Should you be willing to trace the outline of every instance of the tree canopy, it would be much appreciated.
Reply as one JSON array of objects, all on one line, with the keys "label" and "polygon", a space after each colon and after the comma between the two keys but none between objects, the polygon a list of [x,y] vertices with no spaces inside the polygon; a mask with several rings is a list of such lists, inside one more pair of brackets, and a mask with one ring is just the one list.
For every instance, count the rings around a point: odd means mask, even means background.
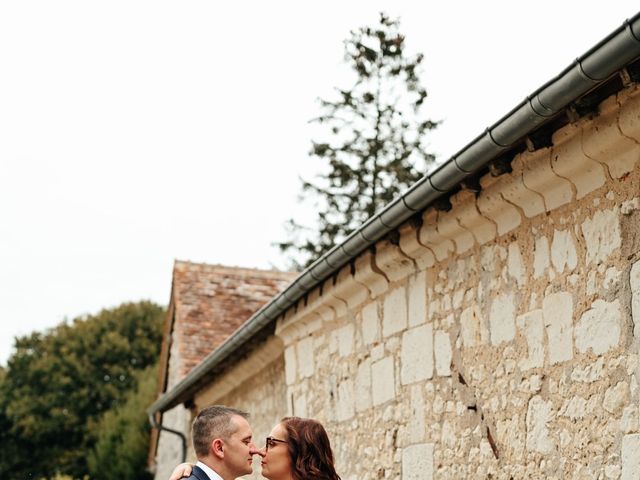
[{"label": "tree canopy", "polygon": [[126,304],[62,324],[44,333],[36,332],[15,340],[15,351],[0,379],[0,470],[2,478],[51,478],[58,473],[81,479],[88,472],[87,454],[94,446],[97,436],[95,425],[104,412],[123,405],[129,392],[137,388],[138,380],[135,373],[156,363],[161,345],[161,327],[164,316],[164,308],[149,302]]},{"label": "tree canopy", "polygon": [[311,121],[323,126],[324,136],[312,142],[311,156],[321,160],[327,169],[314,181],[303,181],[302,198],[314,200],[317,208],[316,225],[311,227],[293,219],[288,222],[289,240],[278,244],[281,250],[289,255],[296,267],[304,267],[342,241],[357,227],[424,175],[427,165],[434,161],[434,156],[427,152],[424,135],[438,124],[424,117],[423,108],[427,93],[420,80],[423,54],[410,55],[406,53],[405,37],[399,32],[399,22],[381,12],[378,24],[353,31],[345,43],[345,59],[356,79],[350,89],[338,89],[333,99],[320,101],[321,114]]},{"label": "tree canopy", "polygon": [[124,403],[104,413],[96,424],[97,435],[95,444],[88,457],[88,466],[91,479],[100,480],[139,480],[150,479],[154,476],[145,470],[149,444],[150,432],[150,426],[146,412],[147,407],[152,403],[157,392],[157,376],[158,366],[155,364],[134,374],[137,380],[137,388],[128,392]]}]

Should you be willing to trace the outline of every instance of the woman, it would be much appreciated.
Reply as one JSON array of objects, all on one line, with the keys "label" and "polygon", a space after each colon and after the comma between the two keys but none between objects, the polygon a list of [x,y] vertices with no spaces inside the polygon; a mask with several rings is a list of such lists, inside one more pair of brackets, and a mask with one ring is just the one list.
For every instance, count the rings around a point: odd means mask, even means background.
[{"label": "woman", "polygon": [[[285,417],[272,430],[261,453],[262,459],[262,476],[270,480],[341,480],[334,467],[334,460],[328,436],[322,424],[315,420],[296,417]],[[184,476],[189,476],[191,472],[191,464],[180,464],[172,473],[170,480],[177,480]]]},{"label": "woman", "polygon": [[262,461],[262,475],[269,480],[304,480],[308,479],[331,480],[341,480],[334,468],[334,460],[328,436],[323,426],[315,420],[295,417],[286,417],[272,429],[271,434],[267,438]]}]

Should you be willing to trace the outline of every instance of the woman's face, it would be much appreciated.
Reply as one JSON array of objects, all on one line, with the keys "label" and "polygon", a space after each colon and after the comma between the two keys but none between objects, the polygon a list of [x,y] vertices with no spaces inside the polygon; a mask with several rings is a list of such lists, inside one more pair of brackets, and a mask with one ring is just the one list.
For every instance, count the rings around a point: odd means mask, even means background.
[{"label": "woman's face", "polygon": [[[262,476],[270,480],[288,480],[292,478],[291,473],[291,463],[287,444],[288,438],[285,427],[281,424],[277,424],[272,430],[268,437],[275,440],[268,442],[265,447],[266,451],[261,463],[262,467]],[[285,442],[275,441],[280,440]]]}]

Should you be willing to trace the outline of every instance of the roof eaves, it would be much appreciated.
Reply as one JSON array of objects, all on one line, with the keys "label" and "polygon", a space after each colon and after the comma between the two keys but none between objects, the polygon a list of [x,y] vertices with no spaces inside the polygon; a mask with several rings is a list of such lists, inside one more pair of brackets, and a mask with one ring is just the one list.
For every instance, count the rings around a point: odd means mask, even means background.
[{"label": "roof eaves", "polygon": [[346,238],[342,244],[337,245],[302,272],[296,280],[255,314],[219,347],[214,351],[172,390],[156,401],[147,411],[151,414],[168,409],[186,400],[185,395],[191,394],[191,390],[206,373],[218,365],[270,322],[274,321],[316,286],[331,276],[376,242],[397,228],[417,212],[423,210],[456,187],[468,177],[476,173],[520,142],[537,129],[563,111],[567,106],[605,81],[640,56],[640,12],[590,49],[557,76],[542,85],[522,102],[448,160],[420,180],[400,196],[395,199]]}]

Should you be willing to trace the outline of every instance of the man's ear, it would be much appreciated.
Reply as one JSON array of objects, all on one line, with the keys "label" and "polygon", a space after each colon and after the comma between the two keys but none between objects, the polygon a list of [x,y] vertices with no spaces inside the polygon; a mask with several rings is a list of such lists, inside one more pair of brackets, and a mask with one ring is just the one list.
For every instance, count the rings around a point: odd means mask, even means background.
[{"label": "man's ear", "polygon": [[224,446],[223,448],[224,443],[221,439],[217,438],[212,441],[211,448],[213,455],[221,459],[224,458]]}]

